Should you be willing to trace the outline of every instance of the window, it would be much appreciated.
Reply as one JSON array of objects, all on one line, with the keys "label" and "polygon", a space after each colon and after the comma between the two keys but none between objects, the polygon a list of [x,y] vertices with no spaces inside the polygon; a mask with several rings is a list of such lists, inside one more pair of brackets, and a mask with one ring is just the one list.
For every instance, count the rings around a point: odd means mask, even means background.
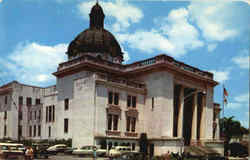
[{"label": "window", "polygon": [[113,115],[114,120],[113,121],[114,123],[113,130],[117,131],[118,129],[118,115]]},{"label": "window", "polygon": [[51,122],[52,118],[51,120],[52,117],[51,116],[51,111],[52,109],[50,105],[49,108],[49,120],[47,121]]},{"label": "window", "polygon": [[152,111],[154,108],[154,97],[152,97]]},{"label": "window", "polygon": [[132,127],[131,131],[134,132],[135,132],[136,124],[136,118],[134,117],[133,116],[132,120],[131,124],[132,122]]},{"label": "window", "polygon": [[48,137],[51,137],[51,127],[49,125],[49,132]]},{"label": "window", "polygon": [[120,105],[119,104],[119,93],[113,92],[110,91],[108,94],[108,104]]},{"label": "window", "polygon": [[132,150],[135,150],[135,143],[132,143]]},{"label": "window", "polygon": [[131,96],[129,94],[127,97],[127,107],[130,107],[131,105]]},{"label": "window", "polygon": [[64,120],[64,133],[68,133],[68,119],[66,117]]},{"label": "window", "polygon": [[8,96],[5,96],[5,104],[9,103],[8,102]]},{"label": "window", "polygon": [[41,119],[41,109],[39,111],[38,118],[39,122]]},{"label": "window", "polygon": [[33,131],[34,129],[33,136],[34,138],[36,135],[36,125],[34,125]]},{"label": "window", "polygon": [[118,126],[119,116],[117,115],[108,114],[108,130],[112,130],[117,131],[118,130]]},{"label": "window", "polygon": [[19,120],[22,120],[23,118],[23,116],[22,111],[19,111]]},{"label": "window", "polygon": [[4,118],[6,121],[7,117],[7,111],[5,111],[4,114]]},{"label": "window", "polygon": [[113,104],[113,92],[109,92],[108,95],[108,99],[109,97],[108,102],[109,104]]},{"label": "window", "polygon": [[46,107],[46,122],[48,122],[48,107]]},{"label": "window", "polygon": [[129,132],[130,130],[130,117],[127,117],[127,124],[126,131]]},{"label": "window", "polygon": [[128,115],[127,120],[127,124],[126,131],[129,132],[135,132],[136,124],[136,118],[134,117],[129,117]]},{"label": "window", "polygon": [[135,108],[136,108],[136,96],[132,96],[132,107]]},{"label": "window", "polygon": [[35,101],[37,106],[39,103],[40,105],[40,99],[37,98]]},{"label": "window", "polygon": [[53,104],[52,109],[52,120],[54,123],[55,119],[55,106]]},{"label": "window", "polygon": [[36,120],[37,113],[38,112],[34,111],[34,117],[35,115],[34,119]]},{"label": "window", "polygon": [[29,126],[29,137],[33,136],[32,135],[32,126]]},{"label": "window", "polygon": [[112,115],[110,114],[108,114],[108,130],[111,130],[112,128]]},{"label": "window", "polygon": [[31,97],[27,97],[26,100],[27,106],[31,106],[32,104],[32,98]]},{"label": "window", "polygon": [[23,97],[21,96],[19,96],[18,101],[19,105],[23,105]]},{"label": "window", "polygon": [[41,125],[38,125],[38,136],[41,136]]},{"label": "window", "polygon": [[136,108],[136,96],[134,96],[128,95],[127,98],[127,107],[131,107]]},{"label": "window", "polygon": [[115,105],[119,105],[119,93],[115,93],[114,96],[114,103]]},{"label": "window", "polygon": [[19,129],[18,127],[19,131],[19,136],[22,136],[22,125],[19,125]]},{"label": "window", "polygon": [[69,109],[69,99],[65,99],[64,102],[64,109],[67,110]]},{"label": "window", "polygon": [[7,127],[8,126],[4,125],[4,136],[7,136]]}]

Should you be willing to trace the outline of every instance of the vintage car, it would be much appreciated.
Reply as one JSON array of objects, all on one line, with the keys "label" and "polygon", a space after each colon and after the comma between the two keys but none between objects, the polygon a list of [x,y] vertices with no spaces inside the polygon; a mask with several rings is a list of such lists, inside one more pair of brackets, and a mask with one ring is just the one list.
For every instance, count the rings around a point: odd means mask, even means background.
[{"label": "vintage car", "polygon": [[67,145],[63,144],[59,144],[52,146],[47,149],[47,151],[51,154],[64,153],[64,151],[68,149]]},{"label": "vintage car", "polygon": [[90,145],[88,146],[84,146],[80,148],[73,150],[72,154],[74,155],[83,156],[92,156],[94,155],[94,151],[96,152],[96,156],[100,157],[101,156],[106,156],[107,151],[104,149],[97,149],[97,147],[95,146]]},{"label": "vintage car", "polygon": [[122,153],[121,155],[114,157],[109,158],[112,160],[144,160],[146,156],[144,153],[136,152],[125,152],[127,153]]},{"label": "vintage car", "polygon": [[42,143],[34,143],[33,142],[32,147],[34,154],[34,158],[39,158],[44,157],[42,158],[47,158],[51,155],[47,149],[49,146],[48,144]]},{"label": "vintage car", "polygon": [[0,143],[0,158],[7,159],[11,158],[18,159],[22,159],[24,156],[24,151],[22,150],[20,150],[20,148],[24,148],[22,144],[10,143]]},{"label": "vintage car", "polygon": [[109,157],[114,157],[119,156],[123,153],[130,152],[134,152],[136,151],[132,151],[132,148],[128,146],[115,146],[114,148],[113,146],[109,152]]}]

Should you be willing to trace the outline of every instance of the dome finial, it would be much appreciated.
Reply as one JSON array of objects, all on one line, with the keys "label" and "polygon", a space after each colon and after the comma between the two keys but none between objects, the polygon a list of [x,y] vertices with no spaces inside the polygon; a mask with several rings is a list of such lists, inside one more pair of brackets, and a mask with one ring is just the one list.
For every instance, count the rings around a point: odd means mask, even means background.
[{"label": "dome finial", "polygon": [[102,7],[98,4],[98,0],[97,0],[95,5],[92,7],[91,12],[89,15],[90,15],[90,28],[98,28],[96,29],[104,28],[104,21],[105,15],[104,15]]}]

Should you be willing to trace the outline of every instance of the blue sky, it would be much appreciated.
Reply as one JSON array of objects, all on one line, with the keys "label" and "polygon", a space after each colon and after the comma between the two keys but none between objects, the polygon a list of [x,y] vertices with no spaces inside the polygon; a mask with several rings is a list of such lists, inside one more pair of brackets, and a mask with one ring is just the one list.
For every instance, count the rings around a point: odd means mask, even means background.
[{"label": "blue sky", "polygon": [[[135,61],[141,60],[164,53],[169,55],[180,61],[207,71],[214,73],[214,79],[221,83],[214,89],[214,102],[222,103],[222,84],[225,84],[229,94],[227,107],[225,107],[225,115],[228,116],[234,115],[236,120],[240,120],[246,128],[249,124],[249,83],[250,17],[250,2],[246,0],[238,1],[219,0],[206,2],[204,1],[189,1],[183,2],[179,1],[149,0],[100,0],[100,3],[104,10],[105,14],[105,28],[112,32],[120,43],[125,54],[125,63],[131,63]],[[0,50],[0,85],[8,82],[14,80],[24,83],[42,86],[46,86],[55,84],[55,78],[50,74],[56,70],[58,63],[65,61],[66,57],[65,53],[68,45],[79,33],[88,28],[89,24],[88,14],[95,1],[81,0],[0,0],[0,41],[1,45]]]}]

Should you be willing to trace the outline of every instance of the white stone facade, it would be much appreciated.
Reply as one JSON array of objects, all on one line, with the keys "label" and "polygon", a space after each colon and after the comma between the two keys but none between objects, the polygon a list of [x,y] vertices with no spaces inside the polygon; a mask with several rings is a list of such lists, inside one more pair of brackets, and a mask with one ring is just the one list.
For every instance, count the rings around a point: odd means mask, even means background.
[{"label": "white stone facade", "polygon": [[[167,69],[140,74],[135,77],[131,76],[131,79],[125,76],[119,78],[124,80],[116,80],[108,76],[108,71],[106,74],[83,69],[83,70],[63,76],[57,76],[57,85],[44,88],[22,84],[15,81],[1,87],[0,94],[0,138],[8,137],[16,140],[18,137],[18,107],[22,113],[22,118],[19,122],[22,127],[21,139],[65,139],[72,138],[74,147],[93,144],[100,146],[103,140],[106,140],[107,149],[110,144],[115,145],[127,144],[135,146],[135,149],[139,149],[139,138],[141,133],[146,133],[151,146],[153,146],[155,155],[159,155],[167,152],[183,152],[184,139],[189,136],[189,144],[218,141],[219,137],[218,128],[213,137],[213,124],[218,122],[218,117],[214,120],[213,86],[208,84],[199,86],[199,83],[188,81],[184,79],[180,80],[179,75]],[[174,103],[175,89],[176,85],[181,86],[179,104],[177,131],[174,133],[174,114]],[[110,113],[119,115],[117,129],[109,131],[108,124],[108,114]],[[198,114],[197,106],[200,105],[198,101],[198,91],[202,90],[205,94],[202,99],[202,114],[200,118],[201,125],[197,133],[197,128]],[[127,118],[131,113],[136,119],[135,131],[127,132]],[[119,105],[109,104],[109,92],[119,93]],[[184,130],[184,116],[190,116],[188,112],[192,112],[190,131]],[[128,96],[132,96],[136,97],[136,108],[128,107],[127,100]],[[189,98],[189,94],[191,95],[194,108],[187,102],[185,102],[185,97]],[[133,86],[129,81],[141,84],[141,87]],[[32,101],[31,105],[27,105],[27,97],[31,97]],[[195,90],[194,92],[186,93],[186,88],[191,88]],[[68,122],[67,130],[65,133],[65,118]],[[19,96],[23,96],[23,103],[19,102]],[[65,108],[66,98],[68,101],[68,109]],[[40,104],[36,104],[36,99],[40,100]],[[5,97],[8,97],[7,104],[5,104]],[[7,112],[7,118],[4,119],[5,112]],[[185,107],[191,108],[185,111]],[[189,132],[186,136],[183,132]],[[37,130],[40,125],[40,131]],[[7,126],[6,132],[4,127]]]}]

